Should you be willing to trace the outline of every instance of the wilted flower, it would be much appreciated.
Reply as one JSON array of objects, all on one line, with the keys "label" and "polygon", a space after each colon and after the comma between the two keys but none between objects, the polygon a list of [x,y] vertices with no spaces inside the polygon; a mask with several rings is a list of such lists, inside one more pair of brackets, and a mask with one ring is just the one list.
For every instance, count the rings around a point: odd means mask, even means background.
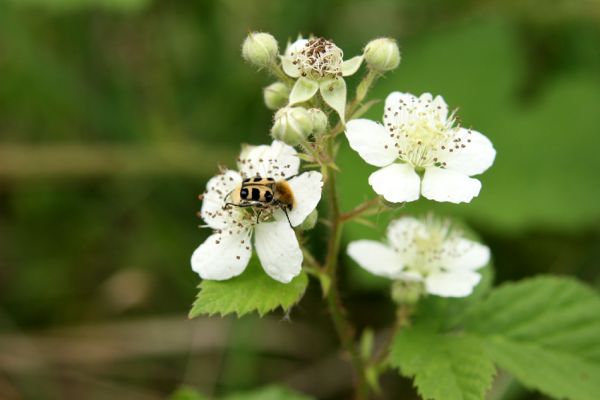
[{"label": "wilted flower", "polygon": [[[301,224],[313,212],[321,198],[322,176],[319,172],[309,171],[298,175],[300,161],[295,150],[281,142],[275,140],[271,145],[249,146],[241,153],[238,164],[239,172],[228,170],[214,177],[208,182],[200,214],[205,223],[215,231],[194,252],[191,259],[192,268],[204,279],[217,280],[225,280],[239,275],[245,270],[252,253],[252,235],[258,257],[266,273],[277,281],[287,283],[300,273],[303,257],[293,228]],[[285,214],[281,207],[265,205],[259,208],[249,207],[239,207],[235,204],[231,204],[233,191],[239,188],[244,179],[271,178],[277,181],[287,179],[294,198],[293,208]]]},{"label": "wilted flower", "polygon": [[472,293],[473,289],[479,282],[481,277],[477,270],[486,265],[490,258],[490,252],[488,247],[465,238],[459,230],[451,228],[449,222],[431,218],[421,220],[410,217],[404,217],[394,221],[388,226],[387,243],[368,240],[361,240],[349,243],[347,252],[359,265],[371,273],[397,281],[418,282],[422,283],[425,292],[444,297],[465,297]]},{"label": "wilted flower", "polygon": [[314,38],[309,40],[300,38],[296,42],[289,44],[282,58],[282,66],[286,74],[294,78],[298,78],[290,94],[290,105],[308,101],[319,91],[324,101],[339,114],[340,118],[344,120],[346,100],[346,84],[343,77],[354,74],[361,65],[363,57],[357,56],[345,61],[343,59],[343,51],[332,42],[323,38]]},{"label": "wilted flower", "polygon": [[453,114],[448,117],[448,108],[441,95],[433,98],[431,94],[425,93],[419,97],[406,93],[394,92],[386,98],[383,125],[366,119],[359,119],[348,122],[346,129],[346,135],[352,148],[369,164],[383,168],[370,175],[369,182],[375,191],[391,202],[405,202],[417,200],[420,194],[429,199],[457,203],[470,201],[480,193],[481,181],[470,177],[486,171],[492,164],[496,153],[489,139],[477,131],[460,127],[456,124]]}]

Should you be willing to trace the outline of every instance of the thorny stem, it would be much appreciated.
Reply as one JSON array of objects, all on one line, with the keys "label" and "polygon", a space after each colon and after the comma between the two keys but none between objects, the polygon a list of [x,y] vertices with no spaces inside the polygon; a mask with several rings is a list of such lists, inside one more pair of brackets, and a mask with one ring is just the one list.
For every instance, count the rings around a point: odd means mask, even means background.
[{"label": "thorny stem", "polygon": [[327,295],[327,303],[334,325],[343,347],[350,355],[356,376],[355,387],[356,388],[355,397],[357,400],[368,399],[368,387],[365,380],[365,365],[359,353],[354,341],[355,331],[348,318],[342,304],[337,281],[337,262],[341,240],[341,227],[342,223],[335,180],[335,172],[332,168],[328,168],[328,172],[327,189],[329,197],[329,208],[331,227],[331,232],[325,264],[325,273],[331,278],[331,286]]},{"label": "thorny stem", "polygon": [[[359,206],[348,213],[341,214],[336,184],[336,171],[331,164],[322,165],[322,171],[326,182],[328,195],[330,234],[325,261],[323,266],[322,272],[328,276],[331,284],[326,294],[326,299],[333,323],[343,348],[349,353],[355,373],[355,400],[364,400],[369,398],[369,387],[366,379],[367,365],[361,356],[355,342],[355,330],[348,318],[342,303],[337,280],[337,271],[342,232],[342,226],[344,222],[366,211],[380,200],[376,199]],[[355,98],[348,105],[346,112],[346,119],[351,119],[356,111],[360,106],[370,88],[378,76],[375,72],[369,71],[357,89]],[[335,152],[334,141],[336,136],[343,131],[344,125],[341,120],[329,133],[326,142],[328,159],[335,160]]]}]

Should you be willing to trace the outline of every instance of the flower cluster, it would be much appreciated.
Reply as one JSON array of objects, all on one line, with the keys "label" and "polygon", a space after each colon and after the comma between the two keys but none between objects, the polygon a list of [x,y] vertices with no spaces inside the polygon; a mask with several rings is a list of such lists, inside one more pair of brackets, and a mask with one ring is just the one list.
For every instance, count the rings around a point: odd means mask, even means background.
[{"label": "flower cluster", "polygon": [[[328,186],[332,211],[325,223],[338,228],[346,221],[367,211],[379,212],[382,204],[411,202],[423,197],[434,201],[458,203],[469,202],[481,191],[481,182],[473,177],[482,173],[492,165],[496,152],[488,138],[475,130],[462,127],[441,96],[392,92],[384,102],[383,123],[356,118],[373,104],[364,102],[368,90],[381,75],[396,68],[401,60],[398,44],[390,38],[375,39],[366,45],[362,54],[345,60],[343,50],[332,41],[321,37],[298,38],[280,54],[278,42],[268,33],[250,33],[242,47],[242,56],[248,62],[270,73],[278,79],[263,90],[265,105],[275,113],[271,130],[272,145],[247,146],[241,152],[236,170],[226,169],[207,183],[200,215],[213,234],[193,252],[192,267],[203,279],[224,280],[240,275],[249,263],[253,245],[265,273],[279,282],[288,283],[305,268],[311,268],[314,276],[327,276],[335,268],[339,250],[338,232],[332,232],[325,261],[321,263],[303,245],[305,238],[299,230],[314,227],[323,184]],[[346,251],[353,260],[367,271],[393,280],[393,298],[400,302],[426,294],[448,297],[467,297],[480,280],[479,269],[489,263],[490,251],[486,246],[466,238],[462,232],[443,219],[403,217],[389,223],[386,242],[363,240],[351,242]],[[338,170],[335,161],[340,144],[338,138],[344,132],[349,144],[367,163],[379,168],[370,175],[368,183],[385,201],[368,202],[342,217],[336,203],[334,176]],[[348,103],[345,77],[356,73],[364,63],[366,72],[356,91],[356,97]],[[300,172],[301,159],[305,161],[304,172]]]}]

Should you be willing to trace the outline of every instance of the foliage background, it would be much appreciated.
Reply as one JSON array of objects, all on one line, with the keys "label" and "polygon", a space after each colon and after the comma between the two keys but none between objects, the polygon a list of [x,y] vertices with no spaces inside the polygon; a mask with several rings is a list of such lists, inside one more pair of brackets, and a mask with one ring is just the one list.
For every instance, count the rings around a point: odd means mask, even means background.
[{"label": "foliage background", "polygon": [[[278,1],[38,0],[6,0],[0,3],[0,399],[106,398],[163,399],[183,383],[217,396],[271,382],[284,383],[323,399],[345,399],[350,390],[350,370],[337,356],[335,338],[314,282],[301,304],[285,316],[185,320],[199,280],[189,267],[189,254],[209,233],[198,229],[196,196],[219,164],[231,165],[241,142],[266,143],[272,115],[263,107],[260,89],[271,81],[240,61],[239,47],[248,30],[270,31],[284,43],[301,31],[333,38],[348,55],[356,55],[368,40],[382,35],[398,38],[404,58],[400,68],[380,82],[372,95],[382,98],[393,89],[442,94],[451,107],[458,107],[462,122],[490,136],[499,152],[495,166],[482,176],[483,192],[471,205],[441,206],[423,200],[394,213],[435,211],[463,217],[493,249],[497,283],[542,273],[574,275],[598,289],[600,249],[600,187],[597,174],[600,170],[600,2],[596,0],[523,1],[427,0]],[[361,327],[383,328],[393,317],[384,281],[366,275],[345,259],[342,278],[351,317]],[[373,195],[365,180],[373,169],[348,150],[341,155],[343,206],[347,209]],[[499,374],[490,398],[533,399],[544,397],[525,391],[504,374]],[[389,373],[382,383],[390,397],[416,398],[409,382]],[[373,217],[376,229],[350,225],[344,238],[380,237],[387,218]],[[320,227],[314,234],[317,252],[326,230]],[[371,110],[369,118],[380,119],[382,104]]]}]

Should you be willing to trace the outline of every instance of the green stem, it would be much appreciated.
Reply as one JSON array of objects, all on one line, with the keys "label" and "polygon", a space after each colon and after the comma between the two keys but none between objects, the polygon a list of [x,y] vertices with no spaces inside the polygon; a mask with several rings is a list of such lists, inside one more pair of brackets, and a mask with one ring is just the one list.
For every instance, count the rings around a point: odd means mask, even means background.
[{"label": "green stem", "polygon": [[291,77],[287,76],[279,64],[275,62],[273,62],[267,68],[271,74],[289,87],[291,88],[293,85],[294,81]]}]

